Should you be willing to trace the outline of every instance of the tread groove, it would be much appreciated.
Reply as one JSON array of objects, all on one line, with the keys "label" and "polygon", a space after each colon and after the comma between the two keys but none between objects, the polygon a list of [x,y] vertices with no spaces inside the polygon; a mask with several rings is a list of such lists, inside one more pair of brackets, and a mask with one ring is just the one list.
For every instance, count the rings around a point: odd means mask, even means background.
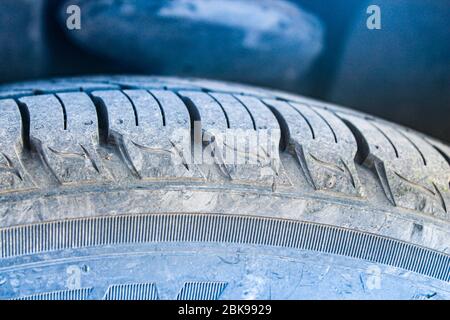
[{"label": "tread groove", "polygon": [[437,146],[433,144],[432,143],[432,147],[440,153],[449,165],[450,167],[450,156],[448,155],[442,150]]},{"label": "tread groove", "polygon": [[286,121],[280,112],[274,107],[269,104],[267,104],[264,100],[260,100],[272,113],[277,121],[281,132],[280,143],[280,151],[284,151],[288,148],[290,139],[290,134],[289,127]]},{"label": "tread groove", "polygon": [[60,97],[59,98],[58,94],[54,94],[53,96],[57,99],[60,104],[62,108],[64,121],[64,130],[67,130],[67,111],[64,103]]},{"label": "tread groove", "polygon": [[100,143],[107,144],[109,139],[109,124],[108,111],[106,106],[102,99],[98,97],[93,96],[92,93],[88,93],[88,95],[94,105],[96,109],[98,123],[98,127],[99,139]]},{"label": "tread groove", "polygon": [[377,126],[373,121],[367,120],[367,122],[371,124],[377,131],[381,133],[386,140],[387,140],[392,147],[395,153],[396,158],[399,158],[399,154],[397,149],[393,142],[382,129]]},{"label": "tread groove", "polygon": [[290,102],[287,102],[288,105],[292,108],[304,119],[308,126],[310,130],[312,137],[313,140],[317,138],[316,137],[315,132],[308,118]]},{"label": "tread groove", "polygon": [[222,110],[226,120],[227,128],[230,129],[230,124],[229,117],[225,109],[220,101],[213,95],[208,92],[206,94],[214,100],[219,106]]},{"label": "tread groove", "polygon": [[365,162],[368,157],[370,153],[368,142],[360,130],[348,120],[340,117],[336,114],[333,112],[347,127],[353,135],[355,139],[357,146],[357,151],[355,157],[355,162],[361,165]]},{"label": "tread groove", "polygon": [[253,115],[248,108],[240,99],[233,95],[234,99],[237,101],[238,101],[239,104],[243,106],[248,113],[251,119],[253,125],[253,129],[256,131],[257,129],[255,120]]},{"label": "tread groove", "polygon": [[401,130],[395,129],[396,131],[397,132],[409,142],[419,154],[425,166],[427,166],[427,162],[425,157],[421,150],[418,147],[408,136],[404,134]]},{"label": "tread groove", "polygon": [[162,118],[163,126],[166,126],[166,118],[164,109],[161,103],[157,97],[149,90],[146,90],[155,100],[160,110]]},{"label": "tread groove", "polygon": [[124,90],[121,90],[121,92],[126,98],[130,103],[133,109],[135,121],[135,125],[138,126],[139,126],[139,118],[136,107],[134,102]]},{"label": "tread groove", "polygon": [[441,192],[434,182],[432,182],[433,188],[434,186],[435,191],[439,198],[442,206],[445,212],[448,212],[447,209],[445,201]]},{"label": "tread groove", "polygon": [[199,136],[201,142],[202,135],[202,132],[196,132],[195,130],[197,129],[195,125],[195,121],[201,123],[201,118],[199,110],[197,108],[192,100],[188,97],[186,97],[177,92],[175,92],[178,97],[179,97],[186,107],[188,111],[190,119],[190,124],[191,146],[191,155],[195,162],[195,154],[196,148],[197,146],[195,145],[196,139]]},{"label": "tread groove", "polygon": [[316,107],[310,106],[308,105],[309,108],[320,118],[321,118],[330,130],[334,138],[335,143],[338,143],[338,139],[335,131],[331,125],[328,121],[328,120],[323,117],[320,113],[315,110]]},{"label": "tread groove", "polygon": [[23,145],[26,150],[31,150],[30,128],[30,114],[27,105],[19,100],[20,99],[15,99],[16,104],[19,108],[20,113],[22,122],[22,137]]}]

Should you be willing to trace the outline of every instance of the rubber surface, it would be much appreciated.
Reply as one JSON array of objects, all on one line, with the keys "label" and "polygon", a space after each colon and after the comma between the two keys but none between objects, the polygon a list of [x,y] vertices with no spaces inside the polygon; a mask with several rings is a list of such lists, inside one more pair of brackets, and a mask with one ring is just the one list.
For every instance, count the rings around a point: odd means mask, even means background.
[{"label": "rubber surface", "polygon": [[[171,299],[402,298],[450,298],[450,233],[449,222],[450,194],[450,148],[445,144],[403,127],[337,106],[284,93],[239,85],[191,79],[113,76],[53,80],[0,87],[0,299]],[[244,163],[226,162],[228,150],[250,154]],[[269,137],[266,147],[252,145],[251,141]]]}]

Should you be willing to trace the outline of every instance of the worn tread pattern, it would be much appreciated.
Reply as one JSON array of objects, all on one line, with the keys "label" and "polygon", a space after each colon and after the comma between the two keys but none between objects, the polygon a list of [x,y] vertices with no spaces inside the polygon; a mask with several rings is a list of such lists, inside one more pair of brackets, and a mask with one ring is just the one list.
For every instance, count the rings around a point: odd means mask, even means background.
[{"label": "worn tread pattern", "polygon": [[[198,112],[198,129],[202,142],[207,144],[211,151],[212,162],[217,164],[222,173],[230,180],[270,185],[277,183],[286,184],[287,180],[281,167],[278,151],[280,136],[280,130],[276,127],[262,129],[261,125],[257,128],[252,114],[245,105],[235,97],[226,93],[216,93],[192,92],[180,91],[180,96]],[[258,143],[264,139],[268,143]],[[203,157],[202,162],[209,162]],[[234,157],[228,157],[229,153]],[[212,175],[208,171],[207,176]]]},{"label": "worn tread pattern", "polygon": [[308,181],[315,189],[357,196],[364,196],[364,190],[357,175],[354,161],[357,151],[356,141],[349,129],[330,112],[319,108],[312,108],[307,105],[293,102],[270,100],[264,101],[274,112],[285,125],[285,134],[288,146],[296,156]]},{"label": "worn tread pattern", "polygon": [[24,190],[28,188],[33,188],[34,184],[30,181],[23,168],[18,157],[18,149],[20,149],[22,144],[22,124],[20,111],[17,105],[13,100],[6,99],[4,100],[0,100],[0,156],[0,194],[3,193],[13,191]]},{"label": "worn tread pattern", "polygon": [[[195,165],[196,149],[204,156],[202,142],[212,142],[212,162],[222,176],[235,183],[290,186],[290,182],[281,163],[278,147],[292,153],[297,159],[307,182],[317,191],[365,199],[366,193],[356,169],[358,162],[375,171],[387,199],[394,205],[447,219],[450,206],[448,147],[440,142],[433,143],[421,135],[395,125],[335,106],[313,105],[296,96],[247,87],[203,81],[141,77],[95,77],[56,80],[4,87],[2,96],[15,98],[0,100],[2,128],[8,128],[2,133],[0,167],[0,193],[13,192],[36,187],[36,183],[21,162],[19,155],[26,148],[35,150],[53,178],[60,185],[108,183],[132,179],[148,180],[163,179],[214,181],[218,179],[211,168]],[[254,154],[259,165],[255,167],[246,163],[238,166],[228,163],[221,152],[228,148]],[[266,150],[249,150],[248,138],[270,133],[271,143]],[[119,155],[99,149],[103,144],[117,149]],[[200,144],[193,138],[199,134]],[[175,154],[176,164],[171,163]]]},{"label": "worn tread pattern", "polygon": [[448,218],[449,198],[449,191],[450,171],[449,166],[442,155],[428,142],[420,136],[403,129],[388,125],[372,119],[363,119],[348,115],[341,116],[351,123],[365,140],[368,150],[364,165],[374,169],[381,182],[387,197],[395,205]]},{"label": "worn tread pattern", "polygon": [[98,143],[98,125],[94,106],[88,96],[83,93],[61,93],[57,95],[41,95],[33,97],[24,97],[18,100],[26,109],[29,116],[29,131],[25,133],[26,139],[37,152],[55,179],[61,184],[90,183],[102,181],[107,175],[102,168],[102,164],[95,151],[95,147]]},{"label": "worn tread pattern", "polygon": [[[190,163],[191,148],[190,141],[190,121],[189,114],[182,102],[173,92],[157,90],[152,91],[136,90],[127,90],[123,91],[112,90],[108,91],[95,91],[90,94],[97,105],[102,123],[104,141],[113,143],[118,147],[123,158],[133,175],[139,179],[177,178],[182,179],[202,179],[203,177],[200,171]],[[175,158],[176,165],[170,162]]]}]

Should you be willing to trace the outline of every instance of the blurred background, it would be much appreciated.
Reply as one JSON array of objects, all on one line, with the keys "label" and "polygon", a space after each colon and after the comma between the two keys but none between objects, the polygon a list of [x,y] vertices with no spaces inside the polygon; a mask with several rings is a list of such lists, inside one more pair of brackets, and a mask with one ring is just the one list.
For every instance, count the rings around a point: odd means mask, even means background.
[{"label": "blurred background", "polygon": [[[88,74],[144,74],[197,77],[240,82],[284,90],[347,106],[400,123],[450,142],[450,2],[446,0],[203,0],[0,0],[0,84],[33,79]],[[367,8],[374,4],[380,7],[381,29],[370,30],[366,24],[368,17]],[[72,30],[67,27],[67,9],[72,4],[80,7],[81,28]]]}]

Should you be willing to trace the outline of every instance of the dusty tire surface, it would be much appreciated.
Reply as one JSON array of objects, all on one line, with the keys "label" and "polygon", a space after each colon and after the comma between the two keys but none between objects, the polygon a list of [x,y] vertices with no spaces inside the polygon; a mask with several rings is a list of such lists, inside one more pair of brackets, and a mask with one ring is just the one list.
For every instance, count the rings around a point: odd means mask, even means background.
[{"label": "dusty tire surface", "polygon": [[[450,148],[441,142],[404,127],[341,107],[281,92],[228,83],[191,79],[126,76],[99,76],[24,83],[0,87],[0,299],[292,299],[349,298],[450,299]],[[228,161],[227,153],[248,155],[243,163]]]}]

